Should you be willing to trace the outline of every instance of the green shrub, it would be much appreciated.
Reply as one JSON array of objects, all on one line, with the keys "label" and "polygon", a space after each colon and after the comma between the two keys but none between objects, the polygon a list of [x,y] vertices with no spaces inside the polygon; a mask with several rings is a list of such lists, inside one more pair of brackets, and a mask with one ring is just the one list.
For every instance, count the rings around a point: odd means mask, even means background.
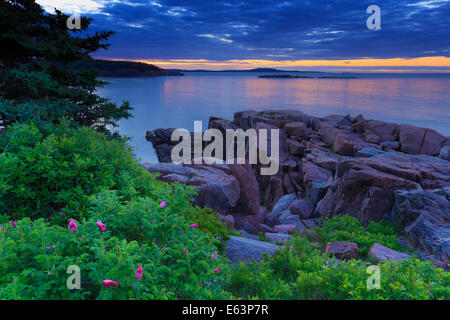
[{"label": "green shrub", "polygon": [[[85,222],[76,222],[79,228],[75,231],[71,231],[67,228],[48,224],[42,219],[32,221],[28,218],[18,221],[16,226],[12,226],[3,219],[3,230],[0,230],[0,299],[196,299],[222,299],[228,297],[227,293],[222,289],[228,270],[226,259],[219,254],[216,259],[210,259],[217,250],[216,242],[210,235],[190,226],[182,213],[172,214],[169,205],[165,208],[151,207],[151,215],[148,209],[148,199],[134,199],[125,205],[121,205],[116,191],[102,193],[93,199],[92,217]],[[67,290],[66,282],[69,275],[65,272],[70,265],[80,266],[82,285],[80,290]],[[119,286],[105,288],[101,282],[106,279],[117,281]],[[141,264],[144,270],[142,280],[136,279],[136,270]],[[99,219],[106,225],[106,231],[102,234],[96,224]],[[218,272],[214,272],[218,268],[222,269]]]},{"label": "green shrub", "polygon": [[281,250],[273,257],[266,256],[260,263],[241,264],[231,275],[228,288],[235,297],[245,299],[340,299],[450,299],[450,274],[433,267],[431,262],[425,262],[414,259],[410,259],[399,262],[388,262],[377,263],[380,270],[380,289],[368,289],[367,281],[371,274],[367,273],[368,262],[355,260],[347,261],[340,261],[329,257],[318,249],[316,245],[312,244],[306,239],[297,236],[292,247]]},{"label": "green shrub", "polygon": [[155,176],[144,169],[133,159],[132,152],[123,139],[111,139],[107,136],[85,127],[77,129],[71,128],[68,123],[63,121],[59,126],[39,127],[33,124],[15,124],[9,127],[6,134],[0,138],[0,211],[14,219],[20,219],[25,217],[36,218],[51,218],[55,223],[64,224],[69,216],[78,219],[89,218],[89,197],[106,190],[116,190],[122,202],[129,201],[137,197],[148,197],[150,202],[155,205],[164,200],[170,202],[173,213],[182,213],[188,221],[195,222],[201,221],[200,228],[220,237],[227,239],[226,227],[219,221],[218,216],[209,209],[203,209],[190,205],[196,192],[194,188],[179,184],[169,184],[156,180]]},{"label": "green shrub", "polygon": [[357,243],[360,257],[366,258],[371,246],[376,242],[395,250],[404,251],[406,250],[399,244],[394,228],[385,221],[375,222],[371,221],[365,228],[358,219],[349,215],[343,215],[341,216],[336,216],[330,219],[324,221],[323,225],[317,230],[319,235],[320,240],[325,246],[326,242],[341,241],[349,241]]}]

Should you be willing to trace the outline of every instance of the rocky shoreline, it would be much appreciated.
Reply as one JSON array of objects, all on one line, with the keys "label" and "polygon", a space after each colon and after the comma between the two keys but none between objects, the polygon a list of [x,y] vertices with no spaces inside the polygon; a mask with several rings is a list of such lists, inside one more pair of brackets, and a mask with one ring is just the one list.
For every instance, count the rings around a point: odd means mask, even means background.
[{"label": "rocky shoreline", "polygon": [[[160,164],[141,164],[151,172],[161,172],[159,179],[169,182],[178,182],[197,187],[199,191],[196,201],[198,205],[210,207],[221,214],[221,218],[229,227],[240,230],[249,238],[257,239],[256,235],[262,232],[275,242],[288,239],[290,233],[297,232],[303,234],[312,233],[310,229],[320,224],[321,218],[344,214],[349,214],[357,218],[363,223],[385,219],[401,227],[407,236],[407,244],[417,252],[422,259],[431,260],[439,267],[447,269],[450,262],[450,139],[431,129],[365,119],[360,115],[356,117],[333,115],[321,118],[290,110],[270,111],[245,111],[236,113],[233,120],[210,117],[209,128],[216,128],[223,132],[227,129],[280,129],[280,170],[275,176],[260,176],[258,166],[249,164],[179,165],[169,163],[171,148],[178,143],[169,141],[173,129],[158,129],[147,132],[147,138],[155,147]],[[246,241],[234,238],[233,242]]]}]

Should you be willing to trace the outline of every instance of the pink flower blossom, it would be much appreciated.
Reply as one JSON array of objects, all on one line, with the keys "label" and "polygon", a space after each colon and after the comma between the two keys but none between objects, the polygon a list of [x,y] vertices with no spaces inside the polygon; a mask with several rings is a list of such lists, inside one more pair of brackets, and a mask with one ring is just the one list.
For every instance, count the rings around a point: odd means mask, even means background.
[{"label": "pink flower blossom", "polygon": [[106,227],[100,220],[96,222],[97,227],[99,228],[100,232],[103,232],[101,233],[105,232],[106,228]]},{"label": "pink flower blossom", "polygon": [[185,248],[184,251],[185,254],[188,254],[189,253],[187,248]]},{"label": "pink flower blossom", "polygon": [[4,229],[3,226],[0,225],[0,230],[3,230]]},{"label": "pink flower blossom", "polygon": [[11,225],[14,227],[18,226],[17,225],[15,221],[11,221]]},{"label": "pink flower blossom", "polygon": [[70,219],[70,221],[68,225],[68,229],[72,231],[77,231],[77,225],[74,220],[75,219]]},{"label": "pink flower blossom", "polygon": [[213,270],[215,271],[213,272],[217,273],[221,271],[221,269],[219,268],[217,268]]},{"label": "pink flower blossom", "polygon": [[118,282],[111,280],[103,280],[103,282],[102,282],[104,286],[105,287],[118,286],[119,284]]},{"label": "pink flower blossom", "polygon": [[219,254],[215,251],[212,253],[211,260],[216,260],[218,255]]},{"label": "pink flower blossom", "polygon": [[136,271],[136,276],[138,280],[141,280],[143,272],[143,269],[142,264],[141,267],[140,265]]},{"label": "pink flower blossom", "polygon": [[165,208],[167,204],[167,201],[162,201],[160,204],[160,208]]},{"label": "pink flower blossom", "polygon": [[190,227],[191,228],[198,228],[198,223],[193,223],[195,224],[191,224]]}]

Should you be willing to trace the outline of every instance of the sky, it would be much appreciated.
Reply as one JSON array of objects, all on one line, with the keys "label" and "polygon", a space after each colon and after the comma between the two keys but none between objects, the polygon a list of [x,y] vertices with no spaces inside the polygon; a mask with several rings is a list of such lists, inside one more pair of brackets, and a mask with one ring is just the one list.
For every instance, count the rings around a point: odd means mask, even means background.
[{"label": "sky", "polygon": [[[271,67],[288,70],[407,72],[450,72],[450,0],[367,0],[352,1],[344,0],[322,1],[244,0],[186,0],[182,1],[172,0],[79,0],[75,1],[61,0],[37,0],[48,13],[57,8],[68,14],[78,14],[93,18],[91,30],[112,30],[117,33],[110,38],[111,48],[97,53],[96,58],[128,60],[153,63],[164,68],[224,70],[229,69],[247,69],[259,67]],[[372,15],[366,11],[371,4],[380,7],[381,30],[370,30],[365,22]]]}]

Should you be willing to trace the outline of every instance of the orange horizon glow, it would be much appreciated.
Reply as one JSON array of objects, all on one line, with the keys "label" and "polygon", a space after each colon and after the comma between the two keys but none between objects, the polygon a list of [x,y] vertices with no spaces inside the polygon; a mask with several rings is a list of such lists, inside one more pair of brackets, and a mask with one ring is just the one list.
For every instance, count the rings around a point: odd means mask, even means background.
[{"label": "orange horizon glow", "polygon": [[[403,58],[379,59],[373,59],[369,58],[365,59],[333,60],[283,60],[279,61],[273,60],[255,60],[257,59],[242,60],[234,59],[221,61],[202,59],[171,59],[167,60],[161,59],[109,59],[112,60],[124,60],[157,65],[164,68],[192,70],[198,69],[217,70],[231,69],[236,70],[241,70],[257,68],[272,68],[295,67],[341,67],[348,68],[340,70],[355,70],[349,68],[365,67],[381,67],[385,68],[394,67],[450,67],[450,57],[439,56],[435,57]],[[400,72],[417,71],[417,69],[405,70],[377,69],[363,71],[382,72]],[[423,70],[429,72],[449,72],[449,70]]]}]

